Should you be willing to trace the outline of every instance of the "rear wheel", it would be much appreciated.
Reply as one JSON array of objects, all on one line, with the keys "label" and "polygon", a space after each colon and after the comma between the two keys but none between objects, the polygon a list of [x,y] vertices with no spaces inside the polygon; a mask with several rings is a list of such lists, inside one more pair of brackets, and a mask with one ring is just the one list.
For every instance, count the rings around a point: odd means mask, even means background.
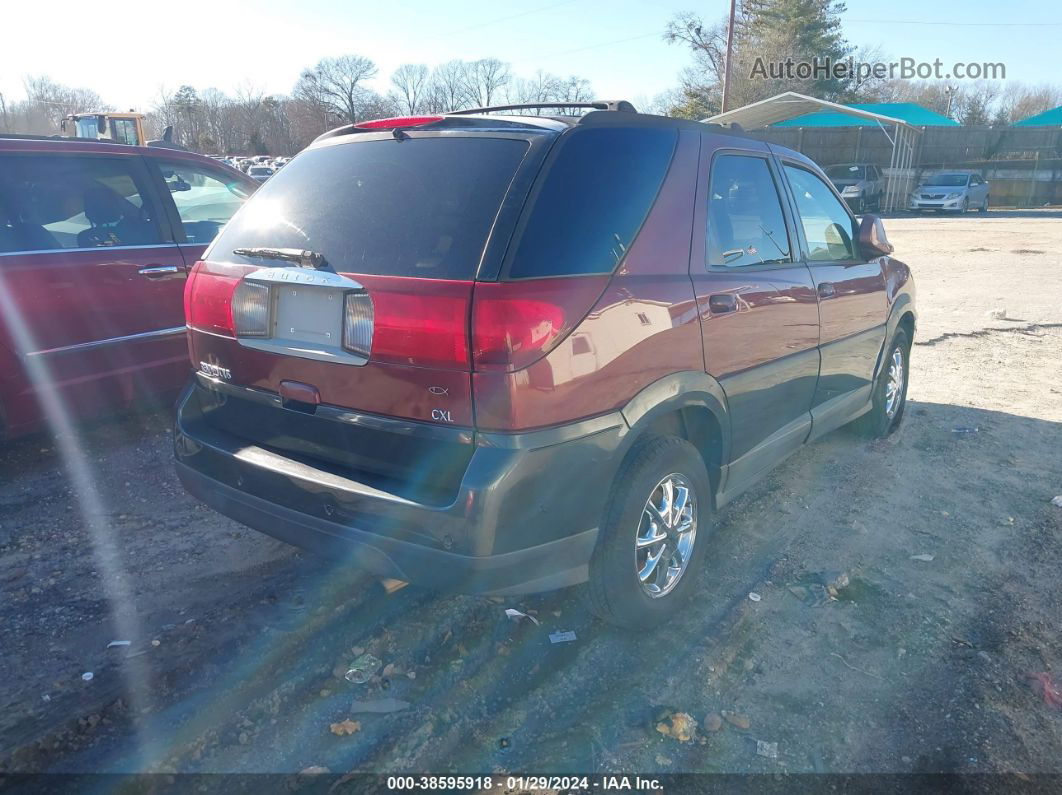
[{"label": "rear wheel", "polygon": [[908,382],[910,343],[906,331],[901,328],[896,333],[888,349],[887,358],[874,390],[873,401],[871,410],[857,419],[853,425],[857,431],[870,438],[882,438],[892,433],[900,423],[905,408]]},{"label": "rear wheel", "polygon": [[602,619],[624,628],[647,629],[664,625],[691,595],[696,586],[696,572],[701,568],[706,552],[711,500],[709,475],[700,454],[692,444],[673,435],[645,441],[630,453],[615,480],[596,549],[590,565],[590,577],[584,593],[590,610]]}]

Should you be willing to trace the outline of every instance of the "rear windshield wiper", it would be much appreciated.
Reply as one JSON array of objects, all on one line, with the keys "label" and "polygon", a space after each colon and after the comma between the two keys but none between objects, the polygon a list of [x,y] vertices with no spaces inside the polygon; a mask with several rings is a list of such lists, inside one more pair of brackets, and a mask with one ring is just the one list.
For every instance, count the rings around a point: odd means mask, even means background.
[{"label": "rear windshield wiper", "polygon": [[279,260],[294,263],[301,267],[330,272],[335,272],[333,268],[329,265],[322,254],[311,250],[304,250],[288,248],[248,247],[234,249],[232,253],[240,256]]}]

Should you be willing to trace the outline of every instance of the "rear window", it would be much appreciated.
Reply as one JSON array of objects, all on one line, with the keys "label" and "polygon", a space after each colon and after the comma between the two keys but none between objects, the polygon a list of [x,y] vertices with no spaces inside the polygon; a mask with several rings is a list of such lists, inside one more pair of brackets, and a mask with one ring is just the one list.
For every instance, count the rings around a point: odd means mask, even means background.
[{"label": "rear window", "polygon": [[629,247],[653,204],[667,171],[677,140],[676,130],[644,128],[606,128],[574,131],[564,140],[534,201],[534,206],[519,239],[509,272],[511,279],[567,275],[599,274],[612,272]]},{"label": "rear window", "polygon": [[447,137],[351,142],[306,151],[270,179],[224,229],[211,250],[211,258],[228,259],[236,247],[266,247],[308,249],[320,253],[339,272],[451,279],[474,279],[489,231],[514,173],[529,147],[526,141],[479,137]]}]

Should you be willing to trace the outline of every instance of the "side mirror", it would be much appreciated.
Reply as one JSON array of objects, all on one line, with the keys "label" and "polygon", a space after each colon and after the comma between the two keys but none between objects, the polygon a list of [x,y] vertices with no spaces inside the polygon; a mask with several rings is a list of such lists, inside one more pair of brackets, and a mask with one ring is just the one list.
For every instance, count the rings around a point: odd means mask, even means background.
[{"label": "side mirror", "polygon": [[191,190],[191,185],[182,178],[178,176],[175,182],[169,183],[169,188],[171,192],[183,192]]},{"label": "side mirror", "polygon": [[862,217],[859,228],[859,245],[864,256],[880,256],[891,255],[894,251],[894,246],[888,241],[881,218],[872,214],[867,214]]}]

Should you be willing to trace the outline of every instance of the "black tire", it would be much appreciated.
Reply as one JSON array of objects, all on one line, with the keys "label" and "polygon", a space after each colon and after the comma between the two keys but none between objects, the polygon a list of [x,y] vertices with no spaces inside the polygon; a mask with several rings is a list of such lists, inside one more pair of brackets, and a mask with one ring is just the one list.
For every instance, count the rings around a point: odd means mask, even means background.
[{"label": "black tire", "polygon": [[987,213],[989,205],[989,197],[986,195],[982,205],[979,209],[979,212],[983,214]]},{"label": "black tire", "polygon": [[[895,334],[885,354],[886,358],[874,390],[872,408],[854,421],[853,428],[862,435],[871,438],[883,438],[891,434],[899,425],[903,417],[908,389],[910,368],[909,363],[911,344],[906,331],[901,328]],[[898,349],[903,363],[903,377],[898,404],[891,415],[887,409],[887,399],[886,395],[889,384],[890,360]]]},{"label": "black tire", "polygon": [[[691,443],[675,436],[663,436],[639,443],[628,455],[617,475],[612,487],[596,549],[590,563],[589,580],[583,592],[588,607],[598,617],[617,626],[629,629],[653,629],[666,623],[680,605],[692,596],[706,553],[711,527],[711,482],[702,457]],[[647,502],[663,479],[677,473],[688,481],[694,500],[696,534],[686,565],[673,588],[662,595],[653,597],[646,592],[638,576],[636,542]]]}]

